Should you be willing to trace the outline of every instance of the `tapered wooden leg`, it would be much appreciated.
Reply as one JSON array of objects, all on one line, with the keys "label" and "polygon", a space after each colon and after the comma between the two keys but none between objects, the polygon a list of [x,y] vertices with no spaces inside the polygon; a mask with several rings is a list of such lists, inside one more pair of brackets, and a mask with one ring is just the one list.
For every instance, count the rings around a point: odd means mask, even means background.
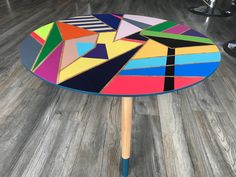
[{"label": "tapered wooden leg", "polygon": [[131,147],[131,139],[132,121],[132,112],[133,102],[132,97],[122,97],[121,116],[121,135],[122,161],[122,175],[123,177],[127,177],[128,176],[129,164],[130,155]]}]

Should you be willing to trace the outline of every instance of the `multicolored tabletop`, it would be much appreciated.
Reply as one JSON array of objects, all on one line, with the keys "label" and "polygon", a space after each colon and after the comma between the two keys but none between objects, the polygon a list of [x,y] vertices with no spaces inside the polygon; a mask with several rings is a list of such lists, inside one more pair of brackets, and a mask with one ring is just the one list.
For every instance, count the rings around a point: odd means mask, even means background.
[{"label": "multicolored tabletop", "polygon": [[93,15],[73,17],[48,24],[37,29],[27,36],[20,46],[21,58],[25,67],[38,77],[55,85],[81,92],[93,94],[119,96],[123,96],[121,103],[121,135],[122,157],[122,176],[127,177],[131,147],[132,113],[132,96],[159,94],[173,91],[193,85],[203,80],[212,74],[218,68],[220,61],[220,54],[218,49],[214,43],[204,35],[183,24],[178,24],[166,20],[150,17],[125,14],[95,14]]},{"label": "multicolored tabletop", "polygon": [[20,46],[21,58],[25,67],[38,77],[53,84],[77,91],[94,94],[118,96],[135,96],[165,93],[191,86],[203,80],[212,74],[218,68],[220,61],[220,54],[218,49],[214,43],[204,35],[183,24],[178,24],[166,20],[150,17],[125,14],[95,14],[93,15],[72,17],[45,25],[37,29],[27,36]]}]

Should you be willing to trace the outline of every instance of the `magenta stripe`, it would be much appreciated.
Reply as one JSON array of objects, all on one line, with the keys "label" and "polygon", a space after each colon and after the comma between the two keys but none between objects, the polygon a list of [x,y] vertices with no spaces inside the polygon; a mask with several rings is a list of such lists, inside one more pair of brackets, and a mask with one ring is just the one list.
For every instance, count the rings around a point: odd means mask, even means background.
[{"label": "magenta stripe", "polygon": [[180,25],[175,26],[164,31],[163,32],[174,34],[180,34],[190,29],[190,27],[183,25],[180,24]]}]

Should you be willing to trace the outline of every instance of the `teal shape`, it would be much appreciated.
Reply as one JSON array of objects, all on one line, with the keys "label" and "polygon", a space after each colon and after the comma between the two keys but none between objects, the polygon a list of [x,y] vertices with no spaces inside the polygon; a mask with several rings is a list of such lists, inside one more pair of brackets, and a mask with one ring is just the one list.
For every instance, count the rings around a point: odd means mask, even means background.
[{"label": "teal shape", "polygon": [[79,57],[83,56],[85,54],[95,47],[95,44],[91,43],[83,42],[77,42],[76,45],[77,50],[78,54]]}]

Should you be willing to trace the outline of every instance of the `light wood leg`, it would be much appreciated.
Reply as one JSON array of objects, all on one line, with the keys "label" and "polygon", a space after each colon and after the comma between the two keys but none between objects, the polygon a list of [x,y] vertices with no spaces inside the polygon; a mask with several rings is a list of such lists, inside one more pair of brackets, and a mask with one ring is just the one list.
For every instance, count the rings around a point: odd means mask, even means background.
[{"label": "light wood leg", "polygon": [[132,121],[132,113],[133,101],[132,97],[122,97],[121,106],[121,135],[122,161],[122,175],[123,177],[127,177],[128,176],[129,162],[131,147],[131,139]]}]

